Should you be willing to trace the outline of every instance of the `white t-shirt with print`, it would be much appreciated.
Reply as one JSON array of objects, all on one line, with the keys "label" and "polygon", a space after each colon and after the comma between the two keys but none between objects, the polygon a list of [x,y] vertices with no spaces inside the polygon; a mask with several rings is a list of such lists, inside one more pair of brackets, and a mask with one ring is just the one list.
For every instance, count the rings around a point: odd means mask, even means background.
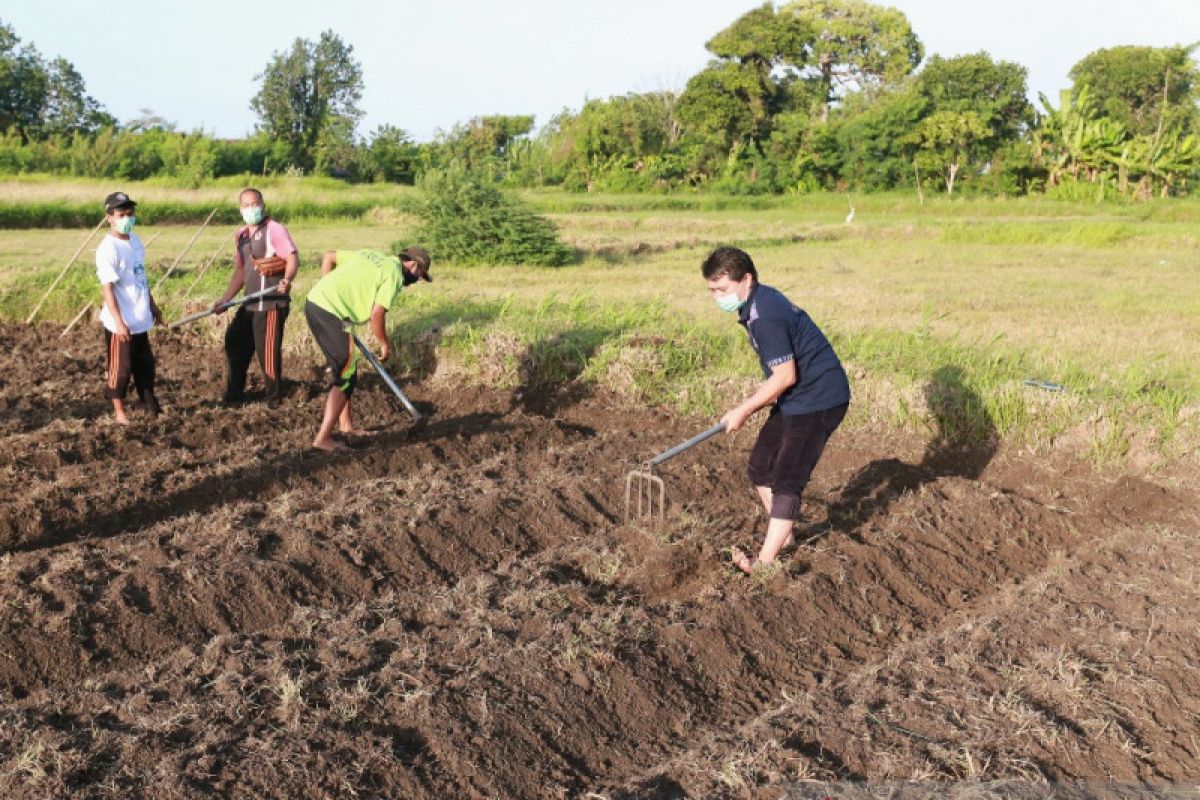
[{"label": "white t-shirt with print", "polygon": [[[96,251],[96,266],[97,276],[101,284],[114,284],[114,292],[119,310],[131,334],[147,332],[154,324],[150,301],[150,290],[144,263],[144,247],[137,235],[131,233],[129,240],[123,240],[112,234],[107,235]],[[111,332],[116,332],[116,322],[105,303],[100,313],[100,319],[105,328]]]}]

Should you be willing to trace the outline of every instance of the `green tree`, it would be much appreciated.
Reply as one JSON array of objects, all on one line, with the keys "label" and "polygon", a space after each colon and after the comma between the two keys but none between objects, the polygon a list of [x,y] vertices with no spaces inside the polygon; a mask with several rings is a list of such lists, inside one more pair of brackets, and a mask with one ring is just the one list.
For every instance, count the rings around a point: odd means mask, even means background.
[{"label": "green tree", "polygon": [[59,57],[48,63],[46,70],[47,91],[42,111],[40,132],[43,137],[79,133],[90,134],[105,126],[116,126],[116,120],[104,110],[100,104],[87,93],[84,79],[70,61]]},{"label": "green tree", "polygon": [[[861,0],[795,0],[776,10],[770,3],[749,11],[706,44],[717,59],[691,79],[678,105],[686,139],[699,142],[703,173],[720,174],[727,184],[733,171],[749,169],[752,183],[767,170],[789,187],[810,179],[816,162],[801,151],[819,137],[826,145],[834,139],[817,135],[815,128],[800,123],[795,115],[816,114],[822,122],[829,120],[831,106],[861,92],[876,97],[886,89],[894,89],[920,62],[924,51],[903,13]],[[787,117],[786,131],[775,136],[776,121]]]},{"label": "green tree", "polygon": [[1125,46],[1101,49],[1090,53],[1073,66],[1069,74],[1076,89],[1087,86],[1099,115],[1115,120],[1135,135],[1180,129],[1192,129],[1196,113],[1197,88],[1200,83],[1200,73],[1192,59],[1193,47],[1169,47]]},{"label": "green tree", "polygon": [[823,88],[822,117],[827,116],[829,106],[847,92],[855,90],[873,92],[885,86],[894,84],[914,71],[923,58],[924,48],[902,12],[861,0],[795,0],[779,9],[777,17],[799,23],[798,30],[808,30],[812,38],[805,51],[804,65],[815,69],[814,78]]},{"label": "green tree", "polygon": [[949,58],[934,55],[927,60],[916,80],[917,89],[929,102],[931,109],[936,112],[975,113],[990,131],[988,145],[995,149],[1010,141],[1016,140],[1034,122],[1034,110],[1027,98],[1027,69],[1013,62],[995,61],[985,51]]},{"label": "green tree", "polygon": [[1180,128],[1165,131],[1160,127],[1149,133],[1131,133],[1122,122],[1102,115],[1087,86],[1075,90],[1064,90],[1059,108],[1052,107],[1045,97],[1041,98],[1045,113],[1041,124],[1031,133],[1034,149],[1046,172],[1048,185],[1052,187],[1071,182],[1098,184],[1102,193],[1105,187],[1111,186],[1124,193],[1146,200],[1156,195],[1165,196],[1185,190],[1200,172],[1200,136],[1186,133]]},{"label": "green tree", "polygon": [[40,127],[42,109],[48,92],[46,71],[40,55],[32,45],[21,45],[21,41],[10,26],[0,23],[0,129],[14,130],[27,139],[32,137]]},{"label": "green tree", "polygon": [[715,62],[690,80],[680,100],[679,109],[680,118],[689,133],[705,141],[715,144],[720,152],[726,152],[736,144],[759,141],[769,135],[775,103],[775,94],[769,79],[771,74],[752,65],[734,62]]},{"label": "green tree", "polygon": [[443,166],[459,165],[469,170],[488,172],[494,174],[502,172],[504,163],[513,145],[529,135],[534,125],[534,115],[490,115],[471,118],[466,124],[457,124],[448,132],[439,132],[435,146],[437,162]]},{"label": "green tree", "polygon": [[769,2],[744,14],[706,43],[706,47],[716,58],[689,81],[678,103],[677,112],[685,135],[700,146],[697,150],[706,163],[699,167],[710,174],[720,171],[727,172],[731,155],[735,162],[751,144],[759,157],[764,154],[763,143],[771,135],[773,116],[790,108],[793,97],[791,87],[810,58],[813,32],[799,16],[778,14]]},{"label": "green tree", "polygon": [[925,171],[939,173],[944,181],[948,195],[953,193],[955,182],[963,165],[974,157],[978,157],[978,145],[990,137],[991,132],[976,112],[939,111],[922,120],[916,132],[921,148],[916,161]]},{"label": "green tree", "polygon": [[[847,96],[831,116],[828,123],[829,134],[825,141],[824,162],[826,171],[833,169],[842,181],[855,188],[867,190],[888,189],[907,184],[913,176],[913,161],[920,145],[919,139],[913,135],[928,112],[928,101],[909,86],[872,95],[861,93]],[[829,152],[830,141],[836,142],[835,155]]]},{"label": "green tree", "polygon": [[604,183],[606,188],[619,188],[610,184],[613,178],[623,174],[626,189],[649,188],[658,178],[653,168],[659,158],[677,143],[680,135],[680,122],[675,112],[677,97],[671,92],[650,92],[589,101],[577,114],[563,113],[552,119],[544,134],[550,157],[564,177],[565,186],[572,189],[593,189]]},{"label": "green tree", "polygon": [[32,44],[22,44],[12,27],[0,22],[0,131],[16,130],[25,140],[44,139],[53,135],[92,134],[105,125],[115,125],[115,120],[103,111],[99,103],[87,93],[83,78],[69,61],[60,57],[47,62]]},{"label": "green tree", "polygon": [[384,125],[377,128],[371,135],[365,152],[368,164],[367,177],[373,180],[409,184],[414,183],[419,155],[419,149],[407,132],[395,126]]},{"label": "green tree", "polygon": [[262,86],[249,105],[259,117],[261,126],[271,138],[284,142],[292,165],[311,171],[320,162],[326,165],[337,164],[337,151],[348,143],[352,144],[357,123],[362,114],[358,106],[363,90],[362,66],[353,56],[353,49],[331,30],[326,30],[315,43],[298,37],[287,51],[273,53],[263,72],[258,77]]}]

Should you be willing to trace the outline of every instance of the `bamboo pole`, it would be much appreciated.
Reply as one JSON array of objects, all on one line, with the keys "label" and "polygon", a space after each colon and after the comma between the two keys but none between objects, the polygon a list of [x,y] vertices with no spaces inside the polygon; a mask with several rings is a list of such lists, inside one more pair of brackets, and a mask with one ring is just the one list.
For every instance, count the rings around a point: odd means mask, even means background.
[{"label": "bamboo pole", "polygon": [[157,292],[158,288],[173,272],[189,251],[218,210],[215,206],[204,222],[193,236],[181,254],[175,260],[171,266],[167,271],[155,284],[152,291]]},{"label": "bamboo pole", "polygon": [[69,269],[76,261],[95,235],[107,221],[106,215],[92,230],[84,241],[72,257],[63,268],[41,299],[30,313],[25,322],[27,324],[31,324],[33,320],[53,291],[61,281]]},{"label": "bamboo pole", "polygon": [[158,231],[148,240],[143,243],[143,248],[148,248],[158,237],[162,235],[163,231]]},{"label": "bamboo pole", "polygon": [[213,264],[217,257],[226,246],[227,244],[223,239],[212,254],[207,260],[199,271],[194,281],[189,286],[180,300],[186,300],[187,298],[203,276],[209,267]]},{"label": "bamboo pole", "polygon": [[65,337],[82,318],[90,310],[94,303],[90,301],[84,305],[77,314],[61,333],[60,338]]}]

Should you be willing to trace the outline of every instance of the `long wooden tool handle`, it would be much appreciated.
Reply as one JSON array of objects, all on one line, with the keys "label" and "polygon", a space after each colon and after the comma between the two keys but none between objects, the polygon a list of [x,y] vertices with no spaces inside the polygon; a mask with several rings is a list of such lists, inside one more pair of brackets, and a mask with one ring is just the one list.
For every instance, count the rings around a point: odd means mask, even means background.
[{"label": "long wooden tool handle", "polygon": [[195,242],[208,225],[211,220],[219,208],[214,207],[204,222],[193,236],[183,251],[175,260],[169,269],[158,280],[153,287],[152,292],[157,292],[158,288],[173,272],[187,253],[188,253]]},{"label": "long wooden tool handle", "polygon": [[666,461],[676,456],[713,436],[722,432],[726,429],[726,424],[721,422],[703,432],[680,444],[665,451],[649,461],[649,466],[653,467]]},{"label": "long wooden tool handle", "polygon": [[72,320],[60,334],[60,338],[65,337],[88,311],[94,304],[91,300],[80,309],[80,310]]},{"label": "long wooden tool handle", "polygon": [[214,262],[217,257],[227,244],[223,241],[218,244],[216,248],[198,272],[196,277],[186,290],[181,300],[185,300],[189,296],[191,292],[199,282],[208,269]]},{"label": "long wooden tool handle", "polygon": [[65,275],[69,269],[76,261],[95,235],[98,230],[106,223],[108,217],[103,217],[92,230],[49,287],[44,295],[31,312],[24,323],[30,324],[33,320],[53,291]]}]

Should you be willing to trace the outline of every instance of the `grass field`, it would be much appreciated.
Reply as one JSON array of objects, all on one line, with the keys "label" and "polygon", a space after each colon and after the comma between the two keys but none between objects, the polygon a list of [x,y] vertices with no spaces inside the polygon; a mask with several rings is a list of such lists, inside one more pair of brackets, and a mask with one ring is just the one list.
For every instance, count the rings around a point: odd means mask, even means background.
[{"label": "grass field", "polygon": [[[439,360],[487,383],[556,382],[582,377],[684,413],[711,415],[730,404],[756,376],[755,361],[734,321],[713,308],[698,274],[699,261],[716,244],[735,243],[752,252],[765,283],[781,288],[818,321],[849,365],[856,394],[855,416],[976,438],[995,435],[1034,446],[1061,440],[1083,448],[1100,462],[1134,455],[1150,464],[1193,452],[1200,385],[1194,367],[1200,353],[1200,273],[1195,261],[1200,204],[1188,200],[1141,205],[1086,205],[1039,199],[926,201],[905,196],[748,198],[697,196],[581,196],[546,191],[526,193],[527,199],[554,219],[580,254],[578,264],[559,269],[512,267],[463,269],[437,262],[435,283],[403,297],[391,323],[406,341],[436,326]],[[337,203],[379,201],[355,220],[299,217],[290,226],[302,252],[301,294],[315,278],[320,251],[344,247],[383,247],[404,235],[414,222],[401,209],[410,190],[381,187],[346,189],[295,181],[268,186],[268,197],[337,208]],[[7,230],[0,234],[0,315],[22,320],[86,234],[81,230]],[[216,252],[219,258],[190,296],[213,297],[228,277],[231,225],[215,224],[206,230],[159,294],[169,316],[178,314],[199,266]],[[40,315],[65,323],[83,303],[96,297],[89,247]],[[10,203],[91,198],[101,186],[32,182],[0,184],[0,198]],[[142,226],[156,280],[182,251],[196,226]],[[237,187],[232,183],[194,192],[150,185],[128,189],[135,196],[200,206],[232,201]],[[955,385],[956,407],[930,401],[947,381]],[[1026,379],[1062,384],[1063,393],[1027,386]],[[843,222],[852,201],[857,212],[851,225]],[[301,324],[288,330],[299,341]]]}]

